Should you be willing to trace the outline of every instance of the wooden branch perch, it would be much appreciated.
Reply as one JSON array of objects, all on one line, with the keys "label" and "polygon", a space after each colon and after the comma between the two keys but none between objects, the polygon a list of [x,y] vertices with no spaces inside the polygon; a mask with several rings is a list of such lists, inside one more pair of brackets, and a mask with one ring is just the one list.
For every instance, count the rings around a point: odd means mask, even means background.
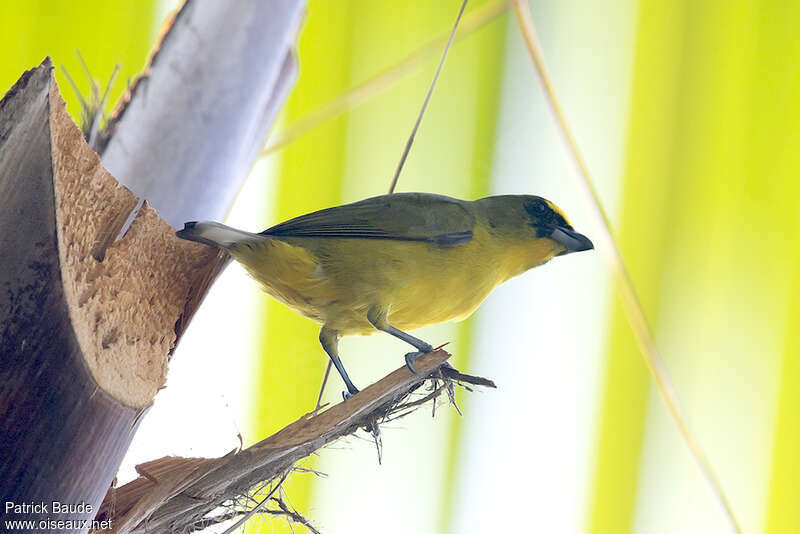
[{"label": "wooden branch perch", "polygon": [[[213,277],[217,252],[176,239],[171,228],[146,204],[137,214],[131,227],[120,241],[112,241],[139,200],[106,171],[67,114],[47,58],[39,67],[25,73],[0,102],[0,286],[5,298],[0,299],[0,490],[0,502],[85,502],[97,509],[132,438],[140,415],[164,383],[167,359],[178,338],[177,332]],[[93,519],[91,512],[74,515],[73,519]],[[25,519],[40,519],[36,514],[26,514]]]},{"label": "wooden branch perch", "polygon": [[451,356],[446,351],[439,350],[418,358],[415,364],[420,374],[415,376],[405,367],[398,369],[353,397],[316,415],[308,414],[258,443],[244,450],[232,452],[221,458],[209,459],[167,457],[138,466],[139,478],[121,487],[110,490],[98,515],[98,519],[111,519],[114,533],[192,532],[195,525],[202,525],[208,514],[226,503],[243,495],[258,484],[278,477],[297,462],[334,440],[353,433],[360,427],[374,428],[386,416],[411,409],[413,403],[402,403],[409,393],[431,378],[449,380],[448,375],[454,376],[459,382],[494,387],[492,382],[482,378],[459,374],[450,368],[439,367]]}]

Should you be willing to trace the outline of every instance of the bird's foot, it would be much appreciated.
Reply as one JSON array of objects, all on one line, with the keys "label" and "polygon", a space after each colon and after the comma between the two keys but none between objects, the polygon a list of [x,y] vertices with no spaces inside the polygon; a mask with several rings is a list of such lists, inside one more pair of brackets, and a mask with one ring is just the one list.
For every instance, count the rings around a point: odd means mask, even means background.
[{"label": "bird's foot", "polygon": [[346,401],[353,396],[358,393],[359,393],[359,389],[352,385],[348,387],[348,391],[343,391],[342,394],[343,401]]},{"label": "bird's foot", "polygon": [[419,375],[419,373],[414,366],[413,363],[416,359],[425,354],[429,353],[433,351],[433,347],[429,345],[427,347],[415,352],[407,353],[405,356],[406,365],[409,370],[415,375]]}]

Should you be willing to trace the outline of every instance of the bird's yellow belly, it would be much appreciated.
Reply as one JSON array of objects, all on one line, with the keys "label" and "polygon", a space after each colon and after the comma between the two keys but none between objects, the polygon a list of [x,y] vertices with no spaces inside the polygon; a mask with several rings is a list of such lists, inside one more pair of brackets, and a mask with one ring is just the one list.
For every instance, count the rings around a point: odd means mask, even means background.
[{"label": "bird's yellow belly", "polygon": [[403,287],[397,288],[388,297],[388,322],[400,330],[412,330],[425,326],[442,322],[462,320],[472,314],[496,285],[492,276],[477,276],[469,269],[454,269],[439,276],[428,276],[411,282]]},{"label": "bird's yellow belly", "polygon": [[345,335],[368,335],[376,331],[366,318],[369,310],[375,308],[386,313],[389,323],[402,330],[412,330],[431,324],[467,318],[503,278],[478,243],[472,242],[452,247],[445,247],[421,242],[389,240],[292,238],[284,240],[266,240],[254,247],[268,247],[267,252],[243,246],[231,251],[270,295],[307,317]]}]

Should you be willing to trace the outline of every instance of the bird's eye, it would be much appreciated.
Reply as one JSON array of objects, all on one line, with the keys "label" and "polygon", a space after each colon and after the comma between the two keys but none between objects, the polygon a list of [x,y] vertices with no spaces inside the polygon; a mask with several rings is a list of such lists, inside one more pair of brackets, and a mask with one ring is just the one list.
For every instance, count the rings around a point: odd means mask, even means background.
[{"label": "bird's eye", "polygon": [[525,207],[529,214],[537,217],[541,217],[547,213],[548,209],[545,203],[542,199],[535,199],[527,203]]}]

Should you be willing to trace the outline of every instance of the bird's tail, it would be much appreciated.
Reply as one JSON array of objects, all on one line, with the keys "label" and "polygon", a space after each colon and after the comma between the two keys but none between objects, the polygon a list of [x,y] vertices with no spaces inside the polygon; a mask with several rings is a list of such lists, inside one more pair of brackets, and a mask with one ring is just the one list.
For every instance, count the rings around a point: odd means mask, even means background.
[{"label": "bird's tail", "polygon": [[235,244],[246,240],[258,238],[258,235],[233,228],[217,222],[186,222],[183,229],[176,232],[177,237],[187,240],[198,242],[208,245],[228,250]]}]

